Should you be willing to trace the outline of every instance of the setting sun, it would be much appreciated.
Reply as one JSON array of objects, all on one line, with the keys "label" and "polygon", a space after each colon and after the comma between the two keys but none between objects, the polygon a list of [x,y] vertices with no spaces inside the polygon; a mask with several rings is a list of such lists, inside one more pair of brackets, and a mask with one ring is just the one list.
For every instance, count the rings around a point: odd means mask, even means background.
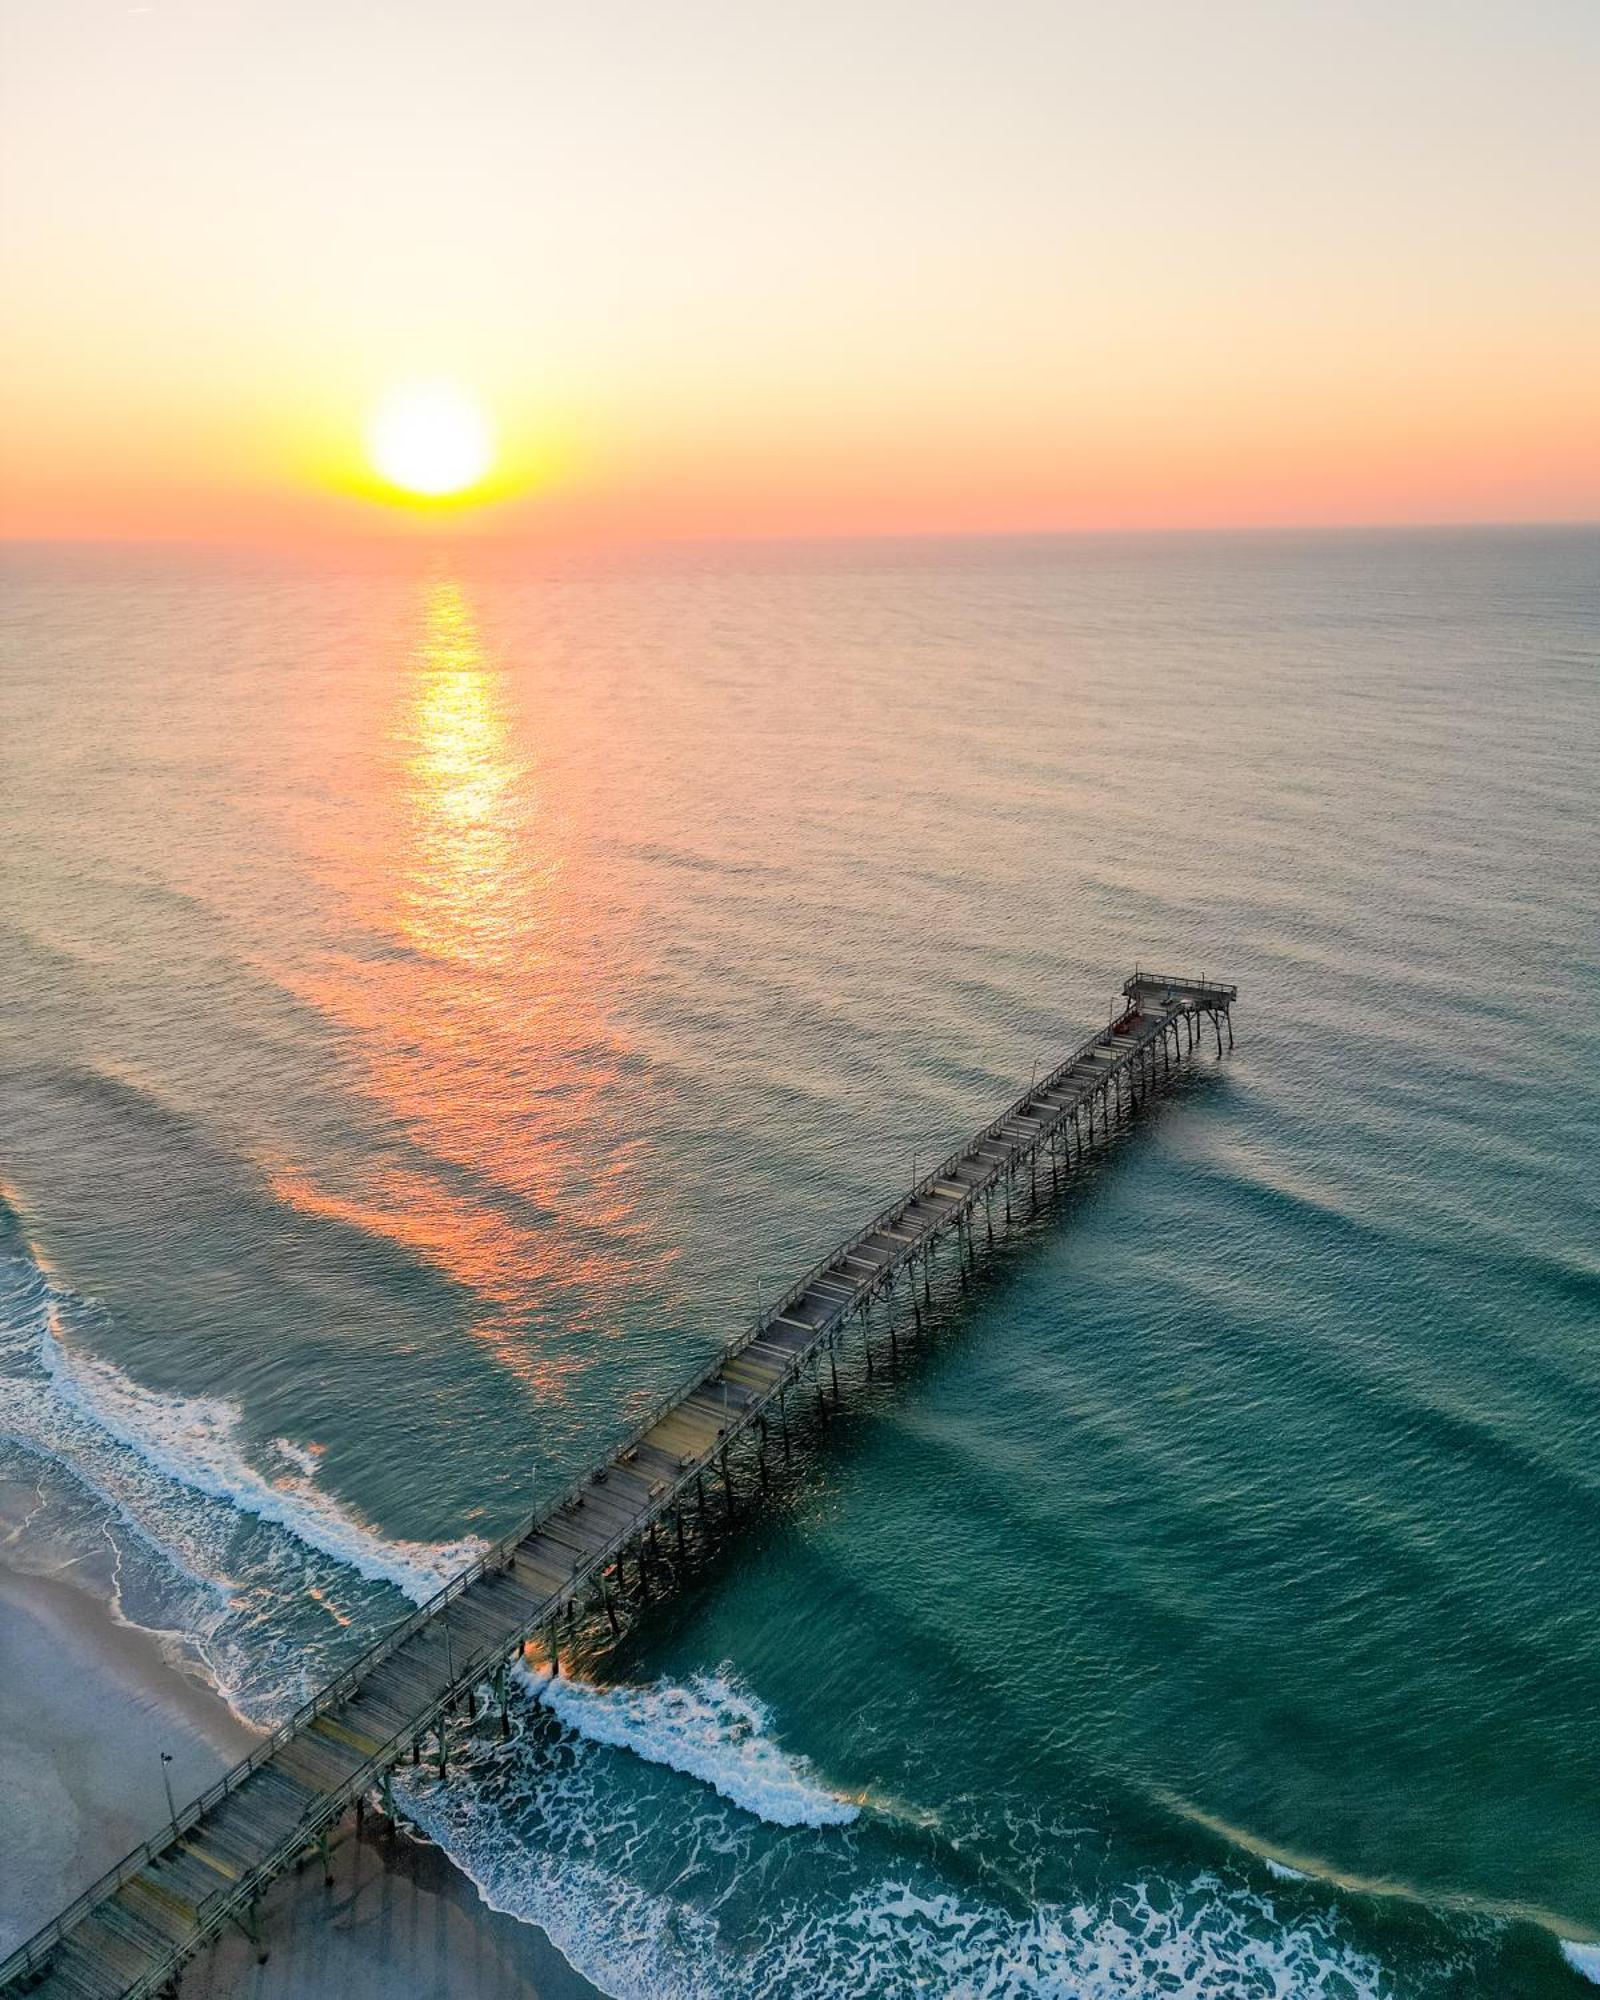
[{"label": "setting sun", "polygon": [[494,462],[494,445],[488,421],[478,403],[449,383],[415,383],[391,392],[375,410],[367,431],[367,449],[373,467],[387,482],[411,495],[435,500],[463,494],[483,480]]}]

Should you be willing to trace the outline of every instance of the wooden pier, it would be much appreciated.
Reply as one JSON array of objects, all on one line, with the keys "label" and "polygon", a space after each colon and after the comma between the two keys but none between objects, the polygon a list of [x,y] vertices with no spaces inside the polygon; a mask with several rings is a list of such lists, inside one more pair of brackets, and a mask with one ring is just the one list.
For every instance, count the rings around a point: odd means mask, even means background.
[{"label": "wooden pier", "polygon": [[841,1349],[859,1339],[870,1368],[874,1345],[895,1347],[921,1333],[936,1257],[952,1252],[963,1277],[1029,1193],[1056,1187],[1173,1075],[1210,1025],[1220,1057],[1235,987],[1176,975],[1137,973],[1124,984],[1119,1018],[1081,1044],[983,1130],[799,1279],[702,1374],[659,1404],[608,1460],[519,1527],[374,1645],[212,1787],[0,1964],[0,1993],[29,1992],[55,2000],[138,2000],[175,1992],[181,1966],[230,1921],[260,1942],[260,1898],[278,1875],[315,1852],[327,1870],[331,1834],[348,1809],[387,1787],[397,1764],[447,1756],[446,1722],[490,1690],[504,1720],[507,1670],[534,1643],[553,1672],[579,1614],[618,1622],[623,1609],[645,1603],[710,1507],[733,1508],[737,1451],[765,1482],[770,1439],[790,1445],[791,1396],[837,1397]]}]

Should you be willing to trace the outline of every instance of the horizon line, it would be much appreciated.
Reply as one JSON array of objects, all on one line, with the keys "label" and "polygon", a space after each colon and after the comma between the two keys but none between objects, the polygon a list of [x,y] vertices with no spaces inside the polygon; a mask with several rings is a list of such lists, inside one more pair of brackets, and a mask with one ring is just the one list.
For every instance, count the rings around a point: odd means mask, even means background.
[{"label": "horizon line", "polygon": [[1538,517],[1445,517],[1423,520],[1384,518],[1355,521],[1252,521],[1227,524],[1101,527],[927,528],[657,535],[588,535],[556,532],[419,527],[396,531],[377,526],[306,534],[248,535],[0,533],[0,548],[201,549],[255,551],[300,551],[315,548],[424,548],[444,544],[507,548],[520,547],[595,551],[682,548],[832,546],[1063,541],[1206,540],[1246,537],[1285,539],[1309,536],[1416,535],[1600,530],[1600,514]]}]

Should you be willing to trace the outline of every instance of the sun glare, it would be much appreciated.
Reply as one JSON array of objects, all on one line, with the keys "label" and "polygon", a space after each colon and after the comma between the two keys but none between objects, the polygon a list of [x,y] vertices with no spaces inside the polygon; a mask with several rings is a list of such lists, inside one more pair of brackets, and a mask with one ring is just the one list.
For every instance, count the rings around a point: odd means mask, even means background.
[{"label": "sun glare", "polygon": [[394,390],[377,406],[368,428],[367,444],[370,461],[382,478],[410,495],[433,499],[460,495],[478,484],[492,468],[495,447],[488,422],[478,403],[449,383],[416,383]]}]

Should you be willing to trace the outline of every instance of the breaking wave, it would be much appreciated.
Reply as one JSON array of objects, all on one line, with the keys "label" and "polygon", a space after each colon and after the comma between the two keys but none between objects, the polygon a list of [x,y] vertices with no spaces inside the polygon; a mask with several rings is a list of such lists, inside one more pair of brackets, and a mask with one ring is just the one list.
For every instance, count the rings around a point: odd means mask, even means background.
[{"label": "breaking wave", "polygon": [[[581,1739],[547,1761],[518,1746],[444,1782],[408,1772],[401,1787],[406,1813],[468,1873],[489,1907],[542,1927],[577,1969],[617,2000],[747,2000],[779,1994],[858,1993],[899,2000],[936,1993],[960,2000],[1137,2000],[1155,1991],[1179,2000],[1383,2000],[1391,1992],[1378,1964],[1341,1935],[1336,1915],[1320,1911],[1285,1921],[1265,1894],[1207,1873],[1180,1884],[1130,1883],[1077,1903],[1013,1909],[945,1879],[921,1861],[898,1873],[862,1869],[853,1829],[830,1826],[769,1832],[703,1794],[671,1800],[618,1787],[610,1746]],[[799,1861],[805,1887],[785,1888],[786,1862]]]},{"label": "breaking wave", "polygon": [[822,1786],[806,1760],[783,1750],[773,1738],[771,1713],[752,1695],[739,1687],[724,1670],[693,1676],[685,1687],[662,1682],[649,1687],[606,1687],[566,1678],[527,1680],[542,1704],[567,1728],[594,1743],[625,1749],[646,1760],[695,1778],[756,1817],[779,1827],[846,1825],[859,1817],[859,1804]]},{"label": "breaking wave", "polygon": [[108,1322],[97,1303],[54,1281],[30,1254],[9,1245],[0,1260],[0,1445],[21,1449],[39,1468],[35,1482],[80,1522],[66,1529],[86,1546],[116,1540],[112,1588],[120,1614],[179,1637],[241,1714],[254,1721],[273,1721],[326,1678],[324,1652],[347,1652],[352,1624],[379,1630],[399,1614],[389,1588],[420,1602],[483,1547],[474,1537],[446,1545],[388,1541],[319,1486],[316,1448],[284,1439],[247,1447],[239,1406],[224,1399],[175,1395],[141,1386],[93,1351]]},{"label": "breaking wave", "polygon": [[1560,1943],[1561,1953],[1566,1962],[1587,1979],[1600,1986],[1600,1943],[1584,1943],[1562,1939]]},{"label": "breaking wave", "polygon": [[391,1582],[415,1602],[423,1602],[487,1546],[475,1537],[446,1545],[387,1541],[316,1484],[316,1450],[280,1439],[267,1446],[279,1462],[271,1471],[259,1468],[245,1452],[239,1405],[226,1400],[164,1393],[140,1386],[107,1362],[62,1343],[53,1317],[41,1335],[40,1358],[60,1401],[174,1481],[277,1526],[370,1580]]}]

